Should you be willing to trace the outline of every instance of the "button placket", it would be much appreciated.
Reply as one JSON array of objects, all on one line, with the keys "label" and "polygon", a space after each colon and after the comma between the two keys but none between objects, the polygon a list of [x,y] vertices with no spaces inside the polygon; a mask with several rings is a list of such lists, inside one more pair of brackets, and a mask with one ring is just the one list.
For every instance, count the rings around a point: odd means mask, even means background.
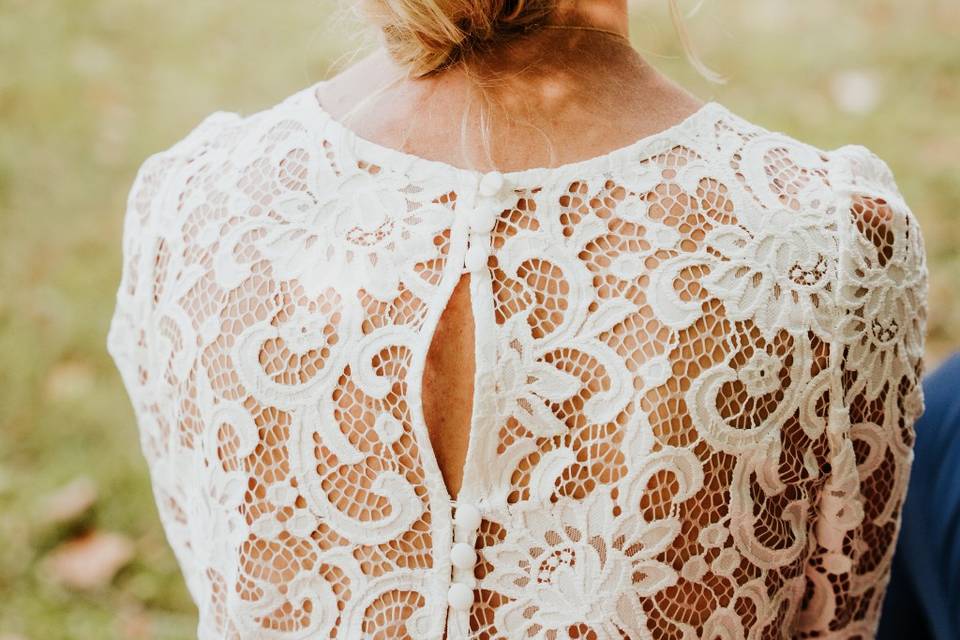
[{"label": "button placket", "polygon": [[496,223],[500,210],[498,203],[498,196],[503,188],[505,180],[501,172],[492,172],[483,175],[477,184],[473,210],[470,214],[469,235],[469,246],[464,260],[466,269],[471,272],[478,272],[486,266],[491,248],[490,234]]},{"label": "button placket", "polygon": [[452,580],[448,592],[448,603],[456,610],[462,612],[468,611],[473,603],[476,580],[474,573],[477,560],[477,555],[474,546],[478,529],[482,520],[480,512],[476,505],[468,502],[458,502],[455,506],[453,544],[450,555],[452,567]]},{"label": "button placket", "polygon": [[[451,500],[454,512],[449,560],[451,578],[447,593],[447,600],[451,611],[448,620],[448,631],[457,635],[450,638],[465,639],[469,634],[469,614],[474,601],[474,592],[478,583],[475,573],[478,558],[475,545],[482,518],[478,503],[469,499],[474,494],[462,490],[460,498]],[[471,273],[483,272],[491,252],[491,233],[502,210],[500,195],[504,189],[505,177],[497,171],[484,175],[462,190],[458,197],[457,206],[458,212],[467,217],[467,246],[462,265]]]}]

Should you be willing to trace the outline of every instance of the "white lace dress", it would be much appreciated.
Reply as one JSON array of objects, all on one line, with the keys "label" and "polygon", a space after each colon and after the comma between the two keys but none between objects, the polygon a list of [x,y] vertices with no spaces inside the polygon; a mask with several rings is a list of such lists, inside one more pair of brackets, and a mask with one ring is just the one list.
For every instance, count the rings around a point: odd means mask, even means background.
[{"label": "white lace dress", "polygon": [[[200,613],[200,639],[559,639],[872,637],[886,583],[912,456],[913,426],[924,405],[920,385],[926,306],[926,269],[921,233],[886,164],[861,145],[825,151],[754,125],[714,101],[671,128],[599,157],[550,169],[480,174],[386,148],[358,137],[320,108],[314,85],[257,114],[213,113],[179,143],[145,161],[132,188],[125,222],[123,272],[107,343],[131,397],[163,524]],[[444,484],[422,414],[421,385],[428,345],[456,283],[468,271],[476,335],[475,395],[463,486],[453,501]]]}]

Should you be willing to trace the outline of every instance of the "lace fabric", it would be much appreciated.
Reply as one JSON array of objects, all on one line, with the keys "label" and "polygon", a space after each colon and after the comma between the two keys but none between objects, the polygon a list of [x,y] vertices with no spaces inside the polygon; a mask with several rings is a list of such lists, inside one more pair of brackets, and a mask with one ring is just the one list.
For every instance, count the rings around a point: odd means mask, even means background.
[{"label": "lace fabric", "polygon": [[[319,107],[315,84],[256,114],[213,113],[177,144],[145,161],[132,186],[124,226],[122,275],[107,343],[130,395],[164,528],[200,613],[199,638],[459,638],[871,638],[884,592],[912,459],[913,425],[924,407],[920,384],[926,308],[926,266],[921,233],[885,162],[859,144],[824,151],[748,122],[713,102],[679,124],[598,158],[553,168],[481,174],[381,147],[355,135]],[[441,313],[462,273],[469,272],[476,336],[474,404],[463,486],[454,501],[445,488],[423,419],[420,389],[426,353]]]}]

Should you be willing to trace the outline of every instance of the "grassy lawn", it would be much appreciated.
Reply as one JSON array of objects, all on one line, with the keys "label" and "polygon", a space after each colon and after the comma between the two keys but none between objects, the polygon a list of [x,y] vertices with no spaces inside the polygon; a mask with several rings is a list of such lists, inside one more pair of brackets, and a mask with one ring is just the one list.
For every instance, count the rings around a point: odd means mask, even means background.
[{"label": "grassy lawn", "polygon": [[[351,18],[335,14],[333,0],[290,0],[280,3],[194,1],[174,4],[152,0],[0,0],[0,639],[190,638],[196,616],[157,519],[128,401],[103,346],[119,274],[122,206],[137,167],[150,153],[168,147],[213,109],[254,112],[333,72],[364,44]],[[827,149],[854,142],[867,145],[888,162],[924,229],[932,269],[929,362],[934,363],[960,342],[960,11],[956,0],[809,2],[727,0],[706,3],[689,25],[706,63],[730,77],[727,85],[713,86],[698,77],[681,56],[662,1],[636,2],[634,42],[655,64],[702,98],[718,100],[744,117]],[[80,527],[121,533],[133,542],[134,556],[109,585],[85,591],[64,588],[49,579],[42,558]],[[81,521],[68,526],[47,523],[41,498],[80,475],[93,479],[100,497]]]}]

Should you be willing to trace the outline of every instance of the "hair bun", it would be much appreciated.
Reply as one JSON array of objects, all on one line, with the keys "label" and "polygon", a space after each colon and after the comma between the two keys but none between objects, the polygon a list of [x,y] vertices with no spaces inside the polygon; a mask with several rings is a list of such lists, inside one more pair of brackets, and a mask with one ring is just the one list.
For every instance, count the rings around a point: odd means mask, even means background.
[{"label": "hair bun", "polygon": [[423,76],[448,66],[473,50],[495,44],[538,23],[551,14],[558,0],[363,0],[361,7],[368,18],[382,30],[387,50],[395,61],[408,69],[414,77]]}]

